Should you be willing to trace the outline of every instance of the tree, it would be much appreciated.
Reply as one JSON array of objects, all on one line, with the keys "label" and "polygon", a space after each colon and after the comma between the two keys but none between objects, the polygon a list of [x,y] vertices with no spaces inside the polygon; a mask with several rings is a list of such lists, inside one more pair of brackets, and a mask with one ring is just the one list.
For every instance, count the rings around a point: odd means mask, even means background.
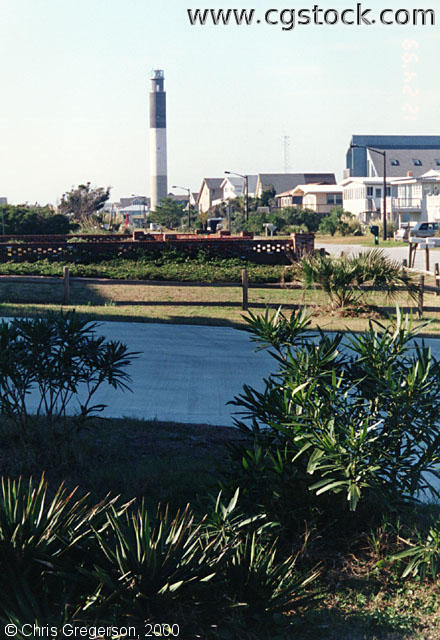
[{"label": "tree", "polygon": [[354,215],[346,211],[341,206],[337,206],[331,209],[331,213],[322,220],[319,226],[319,231],[325,234],[329,234],[333,236],[335,233],[339,233],[344,236],[349,234],[356,235],[362,235],[362,229],[360,223],[356,220]]},{"label": "tree", "polygon": [[262,194],[260,199],[261,203],[261,206],[269,206],[271,200],[275,199],[276,191],[275,189],[272,185],[269,189],[265,189]]},{"label": "tree", "polygon": [[51,234],[65,234],[69,232],[70,228],[70,224],[69,220],[65,215],[59,214],[55,214],[52,208],[48,206],[42,207],[35,205],[31,206],[25,205],[12,205],[6,204],[0,206],[0,215],[1,229],[6,234],[15,235],[28,234],[32,235]]},{"label": "tree", "polygon": [[82,184],[68,192],[63,194],[59,208],[60,213],[73,215],[76,220],[82,223],[89,222],[104,206],[105,202],[109,199],[110,193],[110,186],[105,189],[103,187],[95,188],[91,188],[91,183],[87,182],[86,184]]},{"label": "tree", "polygon": [[161,203],[157,206],[155,211],[150,212],[149,217],[149,222],[157,223],[169,229],[174,229],[180,226],[182,222],[182,218],[188,214],[184,211],[185,205],[175,201],[172,198],[168,197],[161,201]]}]

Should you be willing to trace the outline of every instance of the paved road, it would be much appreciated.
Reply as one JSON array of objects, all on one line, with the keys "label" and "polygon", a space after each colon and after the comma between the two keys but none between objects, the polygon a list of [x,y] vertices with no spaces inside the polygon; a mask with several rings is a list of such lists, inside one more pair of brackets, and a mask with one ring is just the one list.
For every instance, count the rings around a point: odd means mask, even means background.
[{"label": "paved road", "polygon": [[[361,251],[367,251],[372,248],[361,245],[353,245],[318,243],[315,244],[316,248],[324,248],[332,255],[340,255],[341,251],[346,254],[355,253],[355,254]],[[382,250],[392,258],[397,260],[401,263],[404,259],[408,259],[408,247],[387,247]],[[421,269],[425,269],[425,250],[418,250],[416,256],[415,267]],[[432,271],[434,263],[440,263],[440,250],[436,249],[430,249],[430,267]]]},{"label": "paved road", "polygon": [[[232,414],[235,408],[225,404],[241,392],[244,383],[262,389],[264,377],[274,370],[274,362],[265,351],[255,352],[255,346],[246,332],[230,328],[180,325],[104,322],[100,324],[100,331],[107,339],[117,339],[126,343],[131,351],[141,351],[140,355],[129,368],[133,381],[133,393],[115,391],[111,388],[103,390],[95,400],[108,405],[103,415],[111,417],[122,417],[126,416],[184,423],[203,423],[215,425],[233,425]],[[429,339],[435,357],[440,358],[440,340]]]},{"label": "paved road", "polygon": [[141,351],[128,370],[133,380],[132,387],[133,393],[115,391],[111,388],[103,391],[96,396],[96,401],[109,405],[102,415],[114,417],[134,417],[186,423],[203,423],[215,425],[233,425],[232,412],[234,408],[225,404],[241,391],[244,383],[263,388],[262,379],[271,371],[271,358],[264,351],[255,352],[255,344],[251,342],[246,332],[224,327],[111,322],[102,322],[99,330],[108,339],[117,339],[126,343],[130,351]]}]

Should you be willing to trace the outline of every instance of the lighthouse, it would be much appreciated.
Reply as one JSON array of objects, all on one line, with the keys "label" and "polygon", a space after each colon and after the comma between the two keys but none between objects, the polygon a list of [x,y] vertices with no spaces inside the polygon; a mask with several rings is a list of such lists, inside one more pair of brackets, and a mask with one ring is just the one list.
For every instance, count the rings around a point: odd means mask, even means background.
[{"label": "lighthouse", "polygon": [[151,210],[155,210],[160,201],[166,197],[168,192],[167,183],[167,159],[166,136],[166,94],[164,90],[164,74],[163,70],[154,70],[151,77],[150,105],[150,184]]}]

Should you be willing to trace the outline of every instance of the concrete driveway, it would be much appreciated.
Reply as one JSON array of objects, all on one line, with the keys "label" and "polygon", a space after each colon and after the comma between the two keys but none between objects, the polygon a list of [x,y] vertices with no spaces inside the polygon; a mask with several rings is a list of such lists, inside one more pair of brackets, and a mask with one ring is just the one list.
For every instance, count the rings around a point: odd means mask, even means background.
[{"label": "concrete driveway", "polygon": [[234,408],[225,404],[239,393],[244,383],[263,388],[262,379],[270,373],[272,364],[271,359],[265,351],[255,352],[256,345],[251,342],[246,332],[226,327],[220,327],[112,322],[102,322],[98,330],[108,339],[116,339],[125,342],[131,351],[141,351],[140,355],[128,369],[133,380],[132,393],[115,391],[111,388],[102,391],[95,400],[109,405],[102,415],[114,417],[126,416],[186,423],[205,423],[215,425],[233,425],[232,413]]},{"label": "concrete driveway", "polygon": [[[342,251],[346,254],[356,254],[363,251],[371,250],[372,247],[363,246],[362,245],[321,243],[317,242],[315,244],[316,249],[323,248],[331,255],[340,255]],[[403,259],[408,259],[408,247],[389,247],[383,248],[384,253],[390,257],[402,263]],[[425,269],[425,251],[419,248],[416,253],[415,268],[423,270]],[[433,271],[435,263],[440,263],[440,249],[430,249],[430,269]],[[382,248],[379,244],[378,249]]]},{"label": "concrete driveway", "polygon": [[[245,331],[225,327],[109,322],[99,324],[99,333],[110,339],[122,340],[130,350],[141,352],[128,370],[132,378],[132,393],[119,391],[106,387],[96,397],[96,401],[108,405],[101,415],[111,417],[131,417],[191,423],[232,426],[234,408],[226,404],[242,391],[243,384],[248,384],[261,390],[264,388],[263,379],[276,369],[276,364],[266,351],[255,351],[256,346]],[[440,339],[427,339],[434,355],[440,359]]]}]

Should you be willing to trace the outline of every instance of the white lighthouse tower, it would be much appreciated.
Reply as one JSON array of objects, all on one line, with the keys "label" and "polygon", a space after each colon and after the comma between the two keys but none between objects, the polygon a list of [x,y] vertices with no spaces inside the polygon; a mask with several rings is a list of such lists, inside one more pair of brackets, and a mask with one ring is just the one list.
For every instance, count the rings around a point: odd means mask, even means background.
[{"label": "white lighthouse tower", "polygon": [[167,156],[166,133],[166,94],[164,90],[164,74],[163,70],[154,70],[151,77],[150,106],[150,183],[151,211],[155,209],[162,199],[166,198],[168,192],[167,179]]}]

